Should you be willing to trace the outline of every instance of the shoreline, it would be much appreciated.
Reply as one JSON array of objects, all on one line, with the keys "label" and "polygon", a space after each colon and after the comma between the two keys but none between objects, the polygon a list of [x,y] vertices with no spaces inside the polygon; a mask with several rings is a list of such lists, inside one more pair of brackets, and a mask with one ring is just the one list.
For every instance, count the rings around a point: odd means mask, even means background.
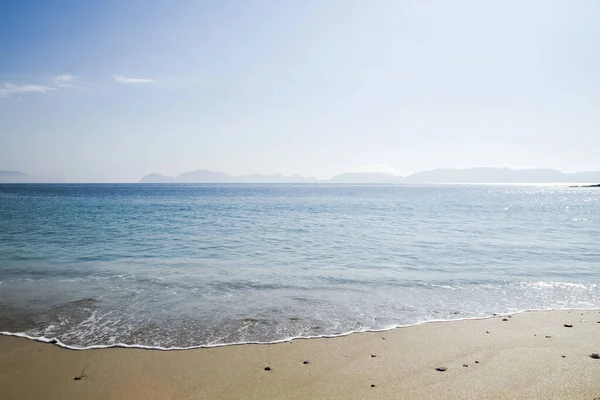
[{"label": "shoreline", "polygon": [[289,337],[268,342],[262,342],[256,341],[210,344],[184,347],[172,346],[174,347],[153,346],[134,344],[119,343],[108,345],[95,345],[80,347],[63,343],[58,339],[54,337],[37,336],[32,336],[22,332],[18,332],[0,331],[0,337],[14,337],[21,338],[41,343],[50,344],[64,349],[76,351],[97,350],[116,348],[117,349],[131,349],[165,351],[182,351],[246,345],[268,345],[279,344],[297,340],[332,339],[356,334],[373,333],[379,333],[429,324],[462,321],[475,321],[484,320],[501,317],[511,317],[518,314],[527,313],[559,311],[600,311],[600,308],[548,308],[546,309],[525,309],[507,313],[495,313],[491,315],[480,317],[470,317],[451,319],[441,319],[431,320],[405,325],[397,325],[380,329],[369,329],[359,330],[330,335],[304,336]]},{"label": "shoreline", "polygon": [[600,309],[579,309],[575,310],[525,311],[509,315],[425,323],[383,331],[356,333],[330,338],[297,339],[273,344],[244,344],[171,351],[116,347],[82,350],[72,350],[23,338],[0,335],[0,392],[8,399],[178,399],[201,398],[295,399],[314,398],[365,399],[413,398],[426,399],[453,398],[462,399],[481,398],[600,399],[600,360],[590,358],[591,353],[600,353]]}]

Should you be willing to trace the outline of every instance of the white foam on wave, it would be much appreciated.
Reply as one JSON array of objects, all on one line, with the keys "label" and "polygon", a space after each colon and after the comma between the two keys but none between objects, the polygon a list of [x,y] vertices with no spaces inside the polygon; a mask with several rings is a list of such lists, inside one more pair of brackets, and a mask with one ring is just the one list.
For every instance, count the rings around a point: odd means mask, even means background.
[{"label": "white foam on wave", "polygon": [[526,286],[538,289],[555,288],[572,288],[591,289],[595,289],[600,285],[594,284],[588,284],[568,282],[552,282],[538,281],[536,282],[530,282],[522,283]]},{"label": "white foam on wave", "polygon": [[599,308],[546,308],[544,309],[525,309],[507,313],[496,313],[482,317],[469,317],[449,319],[434,319],[411,324],[395,325],[379,329],[373,329],[367,328],[350,331],[338,334],[331,334],[287,337],[282,339],[264,342],[258,341],[252,341],[209,344],[183,347],[175,346],[169,347],[119,343],[107,345],[93,345],[80,347],[66,344],[55,338],[49,338],[42,336],[34,336],[19,332],[0,331],[0,335],[18,337],[45,343],[54,344],[62,348],[79,351],[84,350],[115,348],[128,348],[149,350],[172,351],[190,350],[204,348],[211,348],[251,344],[260,345],[267,345],[287,342],[299,339],[311,339],[345,337],[357,333],[380,332],[432,323],[472,320],[482,320],[519,314],[527,312],[562,311],[597,311]]}]

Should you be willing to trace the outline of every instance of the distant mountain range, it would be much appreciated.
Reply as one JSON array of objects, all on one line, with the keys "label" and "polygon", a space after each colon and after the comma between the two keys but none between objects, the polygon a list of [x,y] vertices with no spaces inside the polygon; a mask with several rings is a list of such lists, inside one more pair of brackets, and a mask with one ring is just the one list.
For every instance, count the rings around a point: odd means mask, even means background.
[{"label": "distant mountain range", "polygon": [[[404,184],[427,183],[553,183],[576,184],[596,184],[600,182],[600,171],[565,173],[550,169],[529,169],[515,170],[507,168],[470,168],[468,169],[438,169],[420,172],[404,177],[381,173],[356,172],[337,175],[329,179],[321,180],[311,177],[305,177],[298,175],[287,176],[279,174],[256,174],[233,176],[220,172],[201,170],[186,172],[174,177],[152,174],[146,176],[141,179],[139,183],[263,183],[267,184],[280,183],[298,183],[311,184],[326,183],[349,184]],[[64,183],[65,179],[30,175],[17,171],[0,171],[0,183]]]},{"label": "distant mountain range", "polygon": [[0,171],[0,183],[61,183],[65,180],[61,178],[57,178],[38,176],[31,176],[19,171]]},{"label": "distant mountain range", "polygon": [[404,179],[404,183],[418,183],[422,182],[435,183],[591,183],[600,182],[600,171],[595,171],[571,173],[564,173],[556,170],[548,169],[529,169],[515,170],[508,168],[470,168],[468,169],[437,169],[428,171],[418,172],[409,176]]},{"label": "distant mountain range", "polygon": [[368,184],[389,183],[399,184],[424,183],[591,183],[600,182],[600,171],[565,173],[556,170],[546,169],[531,169],[515,170],[507,168],[471,168],[467,169],[438,169],[420,172],[404,177],[380,173],[344,173],[325,180],[320,180],[310,177],[303,177],[299,175],[287,176],[278,174],[272,175],[257,174],[237,176],[231,176],[224,173],[205,170],[186,172],[175,177],[164,176],[159,174],[150,174],[141,179],[140,183],[343,183],[347,184],[364,183]]}]

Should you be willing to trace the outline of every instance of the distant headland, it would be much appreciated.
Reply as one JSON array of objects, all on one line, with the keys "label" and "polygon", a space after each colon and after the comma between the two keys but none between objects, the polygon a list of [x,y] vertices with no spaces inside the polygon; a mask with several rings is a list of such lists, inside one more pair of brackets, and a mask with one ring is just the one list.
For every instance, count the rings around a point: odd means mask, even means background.
[{"label": "distant headland", "polygon": [[600,188],[600,184],[593,184],[591,185],[577,185],[571,186],[569,187],[578,188]]},{"label": "distant headland", "polygon": [[0,183],[63,183],[66,181],[62,178],[39,176],[35,176],[29,175],[19,171],[0,171]]}]

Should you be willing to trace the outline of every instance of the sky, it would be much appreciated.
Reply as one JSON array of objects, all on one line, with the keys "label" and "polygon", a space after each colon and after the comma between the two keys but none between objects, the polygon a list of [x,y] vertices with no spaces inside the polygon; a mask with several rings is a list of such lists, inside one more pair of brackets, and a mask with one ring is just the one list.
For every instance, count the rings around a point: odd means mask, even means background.
[{"label": "sky", "polygon": [[79,1],[24,1],[3,2],[0,14],[0,170],[17,170],[33,175],[54,176],[77,182],[133,182],[150,173],[173,175],[197,169],[208,169],[238,175],[249,173],[282,173],[327,178],[339,173],[357,171],[380,171],[401,174],[436,168],[462,168],[480,166],[521,168],[548,167],[566,172],[600,169],[600,2],[594,0],[434,1],[421,0],[185,1],[127,0]]}]

